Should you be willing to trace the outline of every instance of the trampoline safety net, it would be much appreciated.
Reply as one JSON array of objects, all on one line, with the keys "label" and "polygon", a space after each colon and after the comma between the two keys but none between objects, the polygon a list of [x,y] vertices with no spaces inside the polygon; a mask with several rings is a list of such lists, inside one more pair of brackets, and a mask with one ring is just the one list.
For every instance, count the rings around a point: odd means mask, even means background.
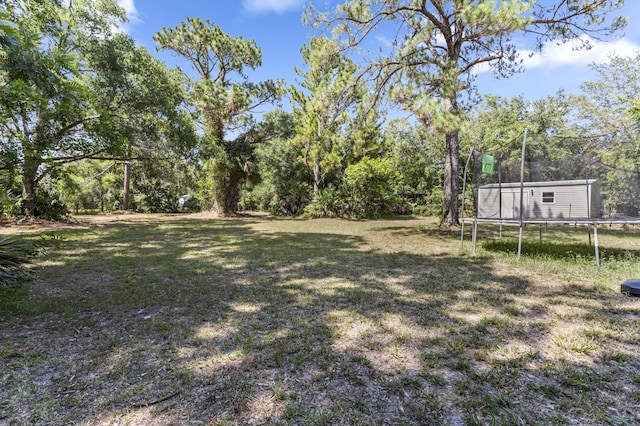
[{"label": "trampoline safety net", "polygon": [[[605,219],[620,219],[640,216],[640,174],[637,162],[622,164],[606,164],[597,157],[582,153],[558,159],[546,159],[542,161],[522,161],[521,156],[512,159],[506,154],[498,152],[483,152],[473,149],[467,173],[471,174],[471,184],[465,195],[465,216],[487,219],[507,220],[520,218],[520,208],[524,219],[564,220],[600,218]],[[525,178],[521,183],[521,172]],[[634,167],[628,166],[635,163]]]}]

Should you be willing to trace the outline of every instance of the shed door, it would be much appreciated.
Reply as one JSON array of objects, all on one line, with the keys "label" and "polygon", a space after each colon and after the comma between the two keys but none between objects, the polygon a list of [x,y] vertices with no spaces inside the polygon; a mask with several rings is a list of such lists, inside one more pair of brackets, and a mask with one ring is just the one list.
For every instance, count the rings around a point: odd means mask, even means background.
[{"label": "shed door", "polygon": [[[516,192],[503,192],[501,199],[501,217],[504,219],[519,219],[520,199],[520,191]],[[524,191],[523,196],[523,218],[528,218],[529,216],[528,211],[529,195],[527,191]]]}]

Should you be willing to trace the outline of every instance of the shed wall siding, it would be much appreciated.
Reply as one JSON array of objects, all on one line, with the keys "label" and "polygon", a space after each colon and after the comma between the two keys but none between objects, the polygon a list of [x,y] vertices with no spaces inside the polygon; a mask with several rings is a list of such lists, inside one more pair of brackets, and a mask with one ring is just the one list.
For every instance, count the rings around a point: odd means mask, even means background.
[{"label": "shed wall siding", "polygon": [[[536,186],[529,183],[524,185],[523,198],[524,203],[523,218],[534,219],[580,219],[600,217],[600,191],[598,181],[592,181],[588,184],[584,183],[571,185],[546,183],[542,186]],[[488,219],[519,219],[520,188],[513,184],[507,184],[502,187],[487,185],[478,189],[478,196],[477,217]],[[554,203],[542,203],[542,193],[554,192]]]}]

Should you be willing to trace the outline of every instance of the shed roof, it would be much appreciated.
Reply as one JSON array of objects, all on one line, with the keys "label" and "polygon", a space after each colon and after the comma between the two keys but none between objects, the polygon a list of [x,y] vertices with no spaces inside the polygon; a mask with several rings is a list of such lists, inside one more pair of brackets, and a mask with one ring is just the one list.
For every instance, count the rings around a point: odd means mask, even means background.
[{"label": "shed roof", "polygon": [[[527,188],[536,187],[541,187],[574,186],[580,186],[591,185],[597,181],[596,179],[581,179],[579,180],[548,181],[538,182],[523,182],[522,186]],[[480,187],[481,188],[519,188],[522,184],[519,182],[508,182],[504,183],[499,183],[487,184]]]}]

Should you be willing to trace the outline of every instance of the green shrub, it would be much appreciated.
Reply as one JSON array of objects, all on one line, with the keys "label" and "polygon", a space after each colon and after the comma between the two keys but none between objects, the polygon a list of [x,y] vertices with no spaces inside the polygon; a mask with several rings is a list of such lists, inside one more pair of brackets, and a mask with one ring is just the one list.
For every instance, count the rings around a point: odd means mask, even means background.
[{"label": "green shrub", "polygon": [[297,215],[302,213],[311,200],[311,189],[309,185],[303,182],[291,181],[282,184],[277,193],[281,208],[285,214]]},{"label": "green shrub", "polygon": [[139,192],[132,195],[130,208],[136,211],[146,213],[150,213],[171,212],[175,211],[178,204],[178,198],[175,193],[175,189],[169,183],[158,181],[146,182],[138,188]]},{"label": "green shrub", "polygon": [[397,193],[396,188],[400,186],[400,175],[389,159],[364,157],[357,163],[346,168],[342,186],[348,198],[348,213],[357,218],[376,217],[394,212],[401,199]]},{"label": "green shrub", "polygon": [[22,197],[14,195],[11,190],[7,190],[3,188],[0,188],[0,219],[21,216],[21,209]]},{"label": "green shrub", "polygon": [[414,203],[412,211],[414,215],[429,216],[435,216],[437,217],[442,215],[442,204],[443,192],[442,188],[433,188],[433,190],[426,196],[425,200]]},{"label": "green shrub", "polygon": [[340,217],[344,215],[346,204],[344,200],[344,195],[340,190],[333,187],[328,187],[317,192],[310,204],[305,207],[304,212],[304,216],[313,218],[326,217]]},{"label": "green shrub", "polygon": [[245,187],[241,192],[238,204],[238,210],[243,211],[259,211],[264,209],[260,207],[264,204],[263,199],[266,197],[261,184],[256,186],[252,186],[249,188]]},{"label": "green shrub", "polygon": [[180,211],[185,212],[193,213],[201,211],[201,202],[199,198],[197,197],[193,197],[185,201]]},{"label": "green shrub", "polygon": [[37,217],[43,219],[57,221],[69,215],[69,211],[65,203],[62,201],[59,192],[45,180],[46,184],[39,187],[37,191],[36,212]]}]

